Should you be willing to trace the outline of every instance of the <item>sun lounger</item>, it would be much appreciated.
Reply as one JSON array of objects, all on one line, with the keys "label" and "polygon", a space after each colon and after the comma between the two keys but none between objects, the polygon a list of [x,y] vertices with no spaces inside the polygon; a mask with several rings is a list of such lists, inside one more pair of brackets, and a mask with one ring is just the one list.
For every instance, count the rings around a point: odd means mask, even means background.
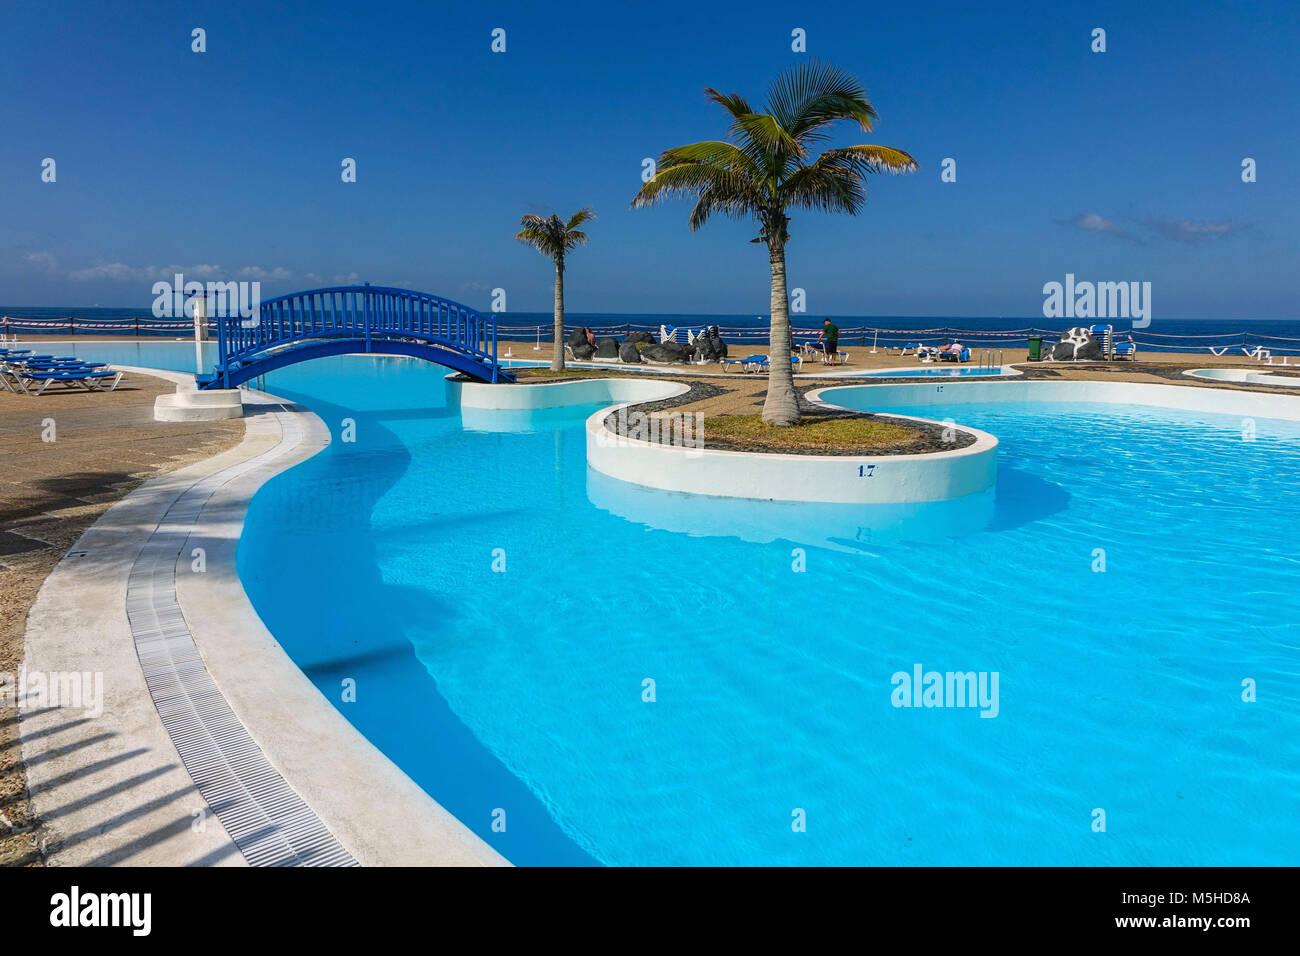
[{"label": "sun lounger", "polygon": [[[726,372],[731,366],[739,366],[742,372],[761,372],[770,369],[770,356],[756,353],[740,359],[732,359],[724,360],[720,363]],[[795,371],[799,371],[802,366],[802,357],[792,353],[790,360]]]},{"label": "sun lounger", "polygon": [[960,353],[949,351],[939,351],[937,354],[940,361],[948,361],[962,363],[970,361],[971,355],[969,347],[963,346]]},{"label": "sun lounger", "polygon": [[1115,342],[1113,349],[1113,358],[1118,360],[1123,359],[1132,361],[1136,360],[1137,345],[1132,342]]},{"label": "sun lounger", "polygon": [[1100,342],[1103,357],[1111,357],[1113,350],[1113,326],[1109,324],[1098,324],[1091,327],[1089,331]]},{"label": "sun lounger", "polygon": [[57,358],[53,359],[30,360],[22,359],[10,363],[24,368],[68,368],[91,367],[103,367],[97,363],[87,363],[75,358]]},{"label": "sun lounger", "polygon": [[81,386],[89,391],[99,391],[110,392],[116,388],[123,376],[123,372],[87,367],[82,368],[14,370],[9,368],[9,374],[18,390],[28,395],[39,396],[52,384],[57,383],[69,388]]},{"label": "sun lounger", "polygon": [[738,366],[742,372],[754,371],[761,367],[766,367],[768,360],[767,355],[755,354],[750,355],[739,359],[726,359],[721,362],[725,373],[730,367]]}]

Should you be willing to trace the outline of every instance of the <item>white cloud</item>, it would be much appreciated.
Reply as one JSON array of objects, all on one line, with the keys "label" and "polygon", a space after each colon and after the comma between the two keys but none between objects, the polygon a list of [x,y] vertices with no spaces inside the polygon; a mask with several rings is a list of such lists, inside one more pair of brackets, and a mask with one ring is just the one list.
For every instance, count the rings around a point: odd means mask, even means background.
[{"label": "white cloud", "polygon": [[47,273],[52,274],[57,271],[57,261],[55,257],[47,251],[28,252],[24,257],[27,262]]},{"label": "white cloud", "polygon": [[91,281],[105,279],[115,280],[138,279],[147,279],[153,274],[153,269],[143,269],[132,267],[120,262],[115,262],[95,265],[87,268],[70,271],[67,277],[73,281]]},{"label": "white cloud", "polygon": [[[164,266],[133,266],[119,262],[97,264],[86,268],[69,271],[66,278],[79,282],[102,280],[119,281],[173,280],[176,274],[181,274],[186,281],[230,279],[230,272],[217,264],[204,263],[188,265],[175,264]],[[269,270],[258,266],[244,266],[235,273],[237,278],[260,280],[285,280],[292,274],[281,265]]]},{"label": "white cloud", "polygon": [[1099,233],[1106,233],[1128,238],[1129,233],[1115,222],[1093,212],[1088,212],[1080,214],[1068,222],[1077,228],[1087,231]]},{"label": "white cloud", "polygon": [[1203,239],[1222,237],[1229,233],[1233,227],[1231,221],[1221,222],[1195,222],[1188,220],[1175,220],[1167,219],[1152,219],[1151,226],[1163,237],[1174,241],[1195,242]]},{"label": "white cloud", "polygon": [[256,280],[279,280],[288,279],[291,274],[288,270],[281,266],[268,270],[258,266],[244,266],[237,274],[240,278]]}]

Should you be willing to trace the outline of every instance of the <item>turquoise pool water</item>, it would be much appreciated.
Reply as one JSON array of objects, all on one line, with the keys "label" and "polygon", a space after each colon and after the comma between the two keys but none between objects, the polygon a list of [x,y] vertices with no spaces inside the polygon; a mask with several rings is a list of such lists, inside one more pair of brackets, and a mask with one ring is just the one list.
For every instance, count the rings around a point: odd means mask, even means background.
[{"label": "turquoise pool water", "polygon": [[[1300,638],[1295,609],[1300,558],[1300,423],[1256,419],[1254,441],[1243,441],[1241,419],[1128,405],[958,404],[889,410],[975,425],[1002,440],[996,493],[914,508],[771,504],[658,493],[588,473],[581,424],[592,407],[498,415],[489,430],[469,431],[443,403],[441,370],[406,359],[342,358],[281,370],[267,386],[311,405],[334,434],[330,449],[268,483],[253,501],[240,551],[240,576],[271,631],[328,698],[435,798],[516,863],[703,864],[1295,864],[1300,853]],[[998,673],[998,716],[985,720],[975,708],[895,708],[891,676],[920,664],[924,670]],[[182,368],[193,358],[138,350],[130,359],[78,344],[81,355]],[[357,680],[357,703],[340,702],[340,681]],[[507,832],[491,831],[495,809],[506,810]],[[1255,681],[1258,701],[1242,701],[1242,681]],[[342,442],[344,418],[354,420],[356,442]],[[655,680],[656,701],[642,701],[644,680]],[[1095,809],[1105,810],[1106,832],[1093,832]],[[796,810],[806,815],[806,833],[791,829]]]}]

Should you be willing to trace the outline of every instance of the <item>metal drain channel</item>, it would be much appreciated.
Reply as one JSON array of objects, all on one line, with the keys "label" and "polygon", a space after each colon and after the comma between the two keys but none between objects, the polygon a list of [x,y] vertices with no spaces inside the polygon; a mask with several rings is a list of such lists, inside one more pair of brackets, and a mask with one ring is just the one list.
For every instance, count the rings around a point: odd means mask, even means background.
[{"label": "metal drain channel", "polygon": [[151,697],[163,723],[194,783],[250,866],[354,866],[359,865],[267,759],[225,700],[206,668],[177,601],[175,573],[180,554],[206,502],[222,485],[249,472],[273,471],[273,461],[295,448],[304,437],[296,415],[275,411],[281,430],[281,443],[261,455],[199,480],[176,499],[161,519],[131,568],[127,592],[127,613],[136,648]]}]

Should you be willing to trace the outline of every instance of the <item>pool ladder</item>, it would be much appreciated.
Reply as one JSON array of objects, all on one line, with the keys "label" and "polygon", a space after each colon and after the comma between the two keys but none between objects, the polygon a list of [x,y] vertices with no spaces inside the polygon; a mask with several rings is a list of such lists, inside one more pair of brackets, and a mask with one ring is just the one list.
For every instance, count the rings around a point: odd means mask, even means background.
[{"label": "pool ladder", "polygon": [[990,373],[994,370],[1000,370],[1003,362],[1003,350],[990,350],[986,349],[979,352],[979,369],[983,372],[986,368]]}]

